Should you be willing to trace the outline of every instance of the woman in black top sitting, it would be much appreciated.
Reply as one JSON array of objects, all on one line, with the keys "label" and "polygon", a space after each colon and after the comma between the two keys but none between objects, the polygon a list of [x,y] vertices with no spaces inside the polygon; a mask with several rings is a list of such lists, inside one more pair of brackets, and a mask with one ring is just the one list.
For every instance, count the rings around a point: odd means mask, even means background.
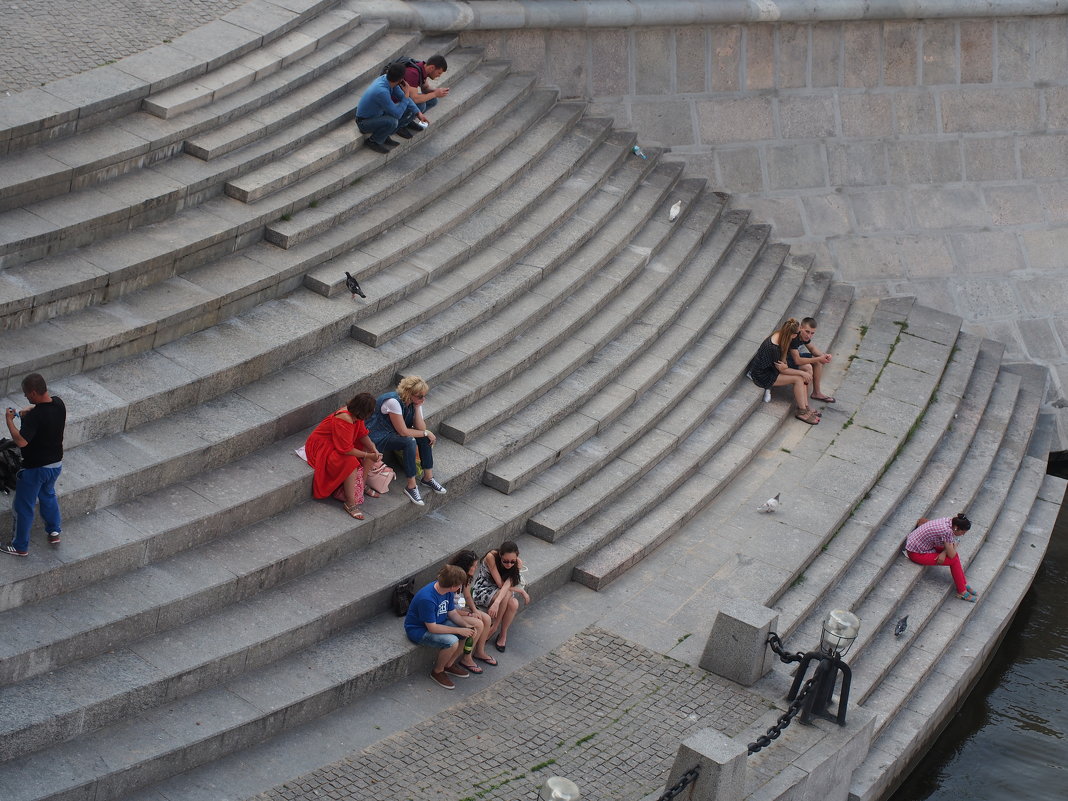
[{"label": "woman in black top sitting", "polygon": [[820,419],[819,413],[808,406],[810,375],[802,370],[788,367],[788,354],[791,343],[797,335],[800,327],[797,319],[789,318],[782,327],[762,342],[757,352],[746,367],[746,375],[758,386],[766,390],[772,387],[791,386],[797,407],[796,418],[810,425],[816,425]]}]

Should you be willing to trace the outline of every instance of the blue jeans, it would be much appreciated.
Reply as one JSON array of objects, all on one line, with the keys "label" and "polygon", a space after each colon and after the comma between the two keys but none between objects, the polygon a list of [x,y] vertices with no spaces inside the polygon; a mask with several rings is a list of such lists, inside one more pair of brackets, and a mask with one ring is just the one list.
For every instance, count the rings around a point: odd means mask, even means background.
[{"label": "blue jeans", "polygon": [[356,120],[356,126],[363,133],[368,134],[371,140],[379,144],[383,144],[387,138],[399,128],[408,125],[414,118],[415,114],[409,107],[399,119],[386,114]]},{"label": "blue jeans", "polygon": [[24,468],[18,474],[13,506],[14,516],[13,524],[14,536],[11,544],[17,550],[27,552],[36,504],[39,500],[41,514],[48,532],[61,532],[61,515],[55,491],[55,483],[61,472],[61,466],[54,467]]},{"label": "blue jeans", "polygon": [[[416,645],[418,645],[440,649],[452,648],[459,642],[460,638],[458,635],[448,634],[437,634],[427,631]],[[447,626],[458,627],[452,620],[447,620],[442,623]]]},{"label": "blue jeans", "polygon": [[421,112],[425,112],[430,109],[437,105],[438,99],[435,97],[430,99],[423,103],[418,103],[416,104]]},{"label": "blue jeans", "polygon": [[407,477],[412,478],[418,474],[416,463],[416,453],[418,452],[420,463],[424,470],[433,469],[433,450],[428,439],[424,437],[417,438],[395,434],[378,435],[372,434],[372,439],[378,450],[384,454],[393,451],[402,451],[404,459],[403,468]]}]

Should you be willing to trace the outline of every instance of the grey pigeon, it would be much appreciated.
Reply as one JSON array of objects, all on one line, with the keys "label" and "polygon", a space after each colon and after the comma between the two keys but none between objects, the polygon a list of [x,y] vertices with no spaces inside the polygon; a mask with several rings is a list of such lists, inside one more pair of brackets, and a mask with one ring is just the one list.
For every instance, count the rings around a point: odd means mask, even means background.
[{"label": "grey pigeon", "polygon": [[776,510],[780,502],[780,493],[777,493],[774,497],[769,499],[756,510],[759,512],[769,513]]},{"label": "grey pigeon", "polygon": [[900,636],[906,631],[908,619],[908,615],[905,615],[896,623],[894,631],[895,636]]},{"label": "grey pigeon", "polygon": [[357,295],[362,298],[366,298],[365,292],[363,292],[357,279],[347,271],[345,272],[346,278],[346,286],[351,293],[354,301]]}]

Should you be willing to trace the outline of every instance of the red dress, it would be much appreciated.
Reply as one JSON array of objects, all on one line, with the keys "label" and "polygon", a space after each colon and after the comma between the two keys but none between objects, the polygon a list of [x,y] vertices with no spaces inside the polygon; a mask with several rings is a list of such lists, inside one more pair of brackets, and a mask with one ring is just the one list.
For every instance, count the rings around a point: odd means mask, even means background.
[{"label": "red dress", "polygon": [[[362,437],[367,436],[368,432],[363,422],[358,419],[351,423],[336,415],[347,410],[343,408],[323,419],[309,436],[305,444],[305,451],[308,463],[314,468],[313,485],[313,495],[316,499],[329,497],[339,489],[347,476],[355,470],[361,471],[357,478],[363,478],[359,458],[345,453],[356,448],[356,442]],[[356,503],[363,503],[363,481],[357,480]]]}]

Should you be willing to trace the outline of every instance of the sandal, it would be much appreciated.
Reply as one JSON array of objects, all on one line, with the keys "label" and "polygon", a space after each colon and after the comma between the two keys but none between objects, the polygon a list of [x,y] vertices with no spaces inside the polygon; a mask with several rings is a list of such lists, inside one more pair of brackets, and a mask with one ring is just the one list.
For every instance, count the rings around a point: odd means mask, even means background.
[{"label": "sandal", "polygon": [[378,491],[368,487],[365,487],[364,492],[365,495],[371,498],[381,498],[383,494]]},{"label": "sandal", "polygon": [[836,400],[833,396],[821,395],[823,396],[812,395],[810,399],[830,404],[835,404]]},{"label": "sandal", "polygon": [[794,414],[795,418],[810,425],[817,425],[820,421],[820,417],[814,413],[811,409],[807,409],[803,410],[799,410]]},{"label": "sandal", "polygon": [[967,589],[962,593],[957,594],[958,598],[967,602],[974,603],[977,601],[978,595],[974,592],[968,589]]},{"label": "sandal", "polygon": [[358,504],[348,505],[350,504],[343,504],[345,511],[353,518],[359,520],[365,519],[365,515]]}]

